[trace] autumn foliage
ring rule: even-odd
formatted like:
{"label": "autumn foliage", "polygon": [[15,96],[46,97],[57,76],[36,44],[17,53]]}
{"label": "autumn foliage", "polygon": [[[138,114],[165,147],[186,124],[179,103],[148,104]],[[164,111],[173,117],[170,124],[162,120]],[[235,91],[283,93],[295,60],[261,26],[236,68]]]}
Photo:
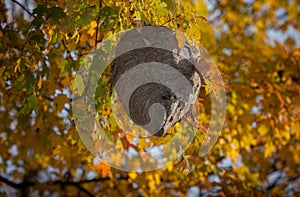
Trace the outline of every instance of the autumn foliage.
{"label": "autumn foliage", "polygon": [[[0,194],[6,196],[153,196],[280,196],[285,195],[300,196],[300,34],[299,1],[247,0],[240,1],[140,0],[73,0],[8,1],[0,0],[0,176]],[[220,137],[211,152],[202,158],[198,154],[207,126],[203,125],[197,130],[195,139],[185,152],[174,162],[162,169],[146,172],[127,172],[112,168],[90,153],[80,139],[74,124],[71,105],[73,80],[80,65],[84,64],[85,58],[104,39],[124,30],[145,25],[165,26],[185,33],[204,46],[214,59],[223,76],[227,90],[226,120]],[[141,140],[138,148],[133,142],[132,136],[123,134],[109,119],[110,111],[109,106],[98,104],[98,111],[107,116],[108,136],[113,137],[120,136],[119,147],[139,149],[147,144]],[[203,86],[198,100],[201,111],[201,120],[210,120],[210,100],[206,99],[209,91]],[[99,92],[99,99],[107,99],[108,88]],[[101,78],[98,83],[106,83]]]}

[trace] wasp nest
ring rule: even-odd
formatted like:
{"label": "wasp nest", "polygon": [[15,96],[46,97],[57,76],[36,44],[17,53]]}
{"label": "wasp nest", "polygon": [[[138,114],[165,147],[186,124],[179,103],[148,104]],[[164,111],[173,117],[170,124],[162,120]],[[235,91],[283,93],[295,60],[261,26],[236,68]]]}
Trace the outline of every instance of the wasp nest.
{"label": "wasp nest", "polygon": [[200,76],[193,64],[195,60],[199,55],[186,41],[183,45],[180,41],[177,34],[173,31],[164,27],[159,27],[145,26],[147,27],[138,28],[131,30],[122,35],[116,49],[116,57],[112,63],[112,74],[110,80],[115,89],[127,115],[132,119],[134,123],[142,127],[152,134],[159,137],[164,135],[175,123],[181,120],[184,116],[193,106],[198,96],[200,90],[201,82]]}

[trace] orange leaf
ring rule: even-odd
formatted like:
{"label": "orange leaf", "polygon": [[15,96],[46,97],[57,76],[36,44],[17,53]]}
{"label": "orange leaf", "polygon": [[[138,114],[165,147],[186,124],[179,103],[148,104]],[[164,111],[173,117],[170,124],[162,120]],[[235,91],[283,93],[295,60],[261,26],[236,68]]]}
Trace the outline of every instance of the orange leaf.
{"label": "orange leaf", "polygon": [[100,172],[101,172],[101,177],[105,177],[109,174],[110,170],[110,166],[109,166],[106,164],[102,162],[101,162],[96,166],[96,170]]}

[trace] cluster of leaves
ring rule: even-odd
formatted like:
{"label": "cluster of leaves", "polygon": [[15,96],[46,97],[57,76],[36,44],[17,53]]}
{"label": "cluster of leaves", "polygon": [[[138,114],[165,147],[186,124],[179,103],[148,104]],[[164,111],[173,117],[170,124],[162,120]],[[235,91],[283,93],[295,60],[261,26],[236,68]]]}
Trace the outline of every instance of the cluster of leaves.
{"label": "cluster of leaves", "polygon": [[[269,0],[236,2],[223,0],[211,2],[207,5],[200,1],[194,3],[188,0],[145,0],[141,1],[103,0],[65,0],[28,2],[35,8],[30,11],[27,5],[15,0],[6,3],[0,0],[0,133],[0,192],[9,196],[17,193],[26,196],[37,194],[44,195],[63,195],[67,196],[82,195],[126,195],[131,196],[146,195],[181,196],[194,191],[202,195],[281,195],[286,193],[299,196],[300,162],[299,154],[300,150],[300,77],[300,54],[294,39],[288,39],[282,43],[272,41],[268,35],[269,31],[284,31],[289,28],[300,29],[299,6],[296,1],[273,1]],[[218,66],[224,72],[229,87],[226,125],[216,146],[205,158],[198,157],[199,141],[195,140],[181,158],[164,169],[144,173],[124,172],[111,168],[92,156],[81,142],[76,131],[72,114],[70,93],[73,79],[79,66],[84,63],[86,56],[104,39],[121,31],[134,27],[139,21],[144,25],[161,25],[182,31],[203,44],[215,59]],[[124,135],[122,142],[123,147],[134,147],[129,136]],[[209,112],[209,101],[203,100],[201,110]],[[101,113],[109,116],[108,106],[100,106]],[[97,96],[105,98],[107,89]],[[203,114],[203,119],[209,118]]]}

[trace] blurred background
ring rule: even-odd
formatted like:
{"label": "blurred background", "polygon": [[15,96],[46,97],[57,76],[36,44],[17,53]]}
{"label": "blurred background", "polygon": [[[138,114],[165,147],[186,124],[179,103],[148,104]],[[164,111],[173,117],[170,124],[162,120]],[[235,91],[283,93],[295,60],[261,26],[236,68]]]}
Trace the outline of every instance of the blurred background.
{"label": "blurred background", "polygon": [[[174,0],[38,0],[0,0],[0,159],[0,195],[6,196],[189,196],[300,196],[300,80],[300,2],[295,0],[278,1],[268,0],[208,0],[204,1]],[[100,158],[91,154],[81,141],[76,130],[72,113],[71,98],[73,80],[80,65],[84,63],[85,57],[104,39],[124,30],[145,25],[165,26],[177,31],[183,32],[204,46],[213,58],[221,72],[226,85],[227,92],[226,121],[220,137],[211,152],[202,158],[198,153],[208,125],[201,125],[196,133],[196,137],[188,148],[176,161],[162,169],[149,172],[126,172],[115,169],[103,163]],[[151,146],[142,140],[137,143],[111,122],[109,106],[100,105],[98,111],[106,117],[107,131],[111,136],[118,138],[120,146],[127,150]],[[210,120],[210,103],[207,95],[209,91],[203,86],[199,98],[199,105],[202,112],[201,120]],[[98,96],[104,100],[109,98],[109,87]],[[101,147],[101,143],[94,145]]]}

